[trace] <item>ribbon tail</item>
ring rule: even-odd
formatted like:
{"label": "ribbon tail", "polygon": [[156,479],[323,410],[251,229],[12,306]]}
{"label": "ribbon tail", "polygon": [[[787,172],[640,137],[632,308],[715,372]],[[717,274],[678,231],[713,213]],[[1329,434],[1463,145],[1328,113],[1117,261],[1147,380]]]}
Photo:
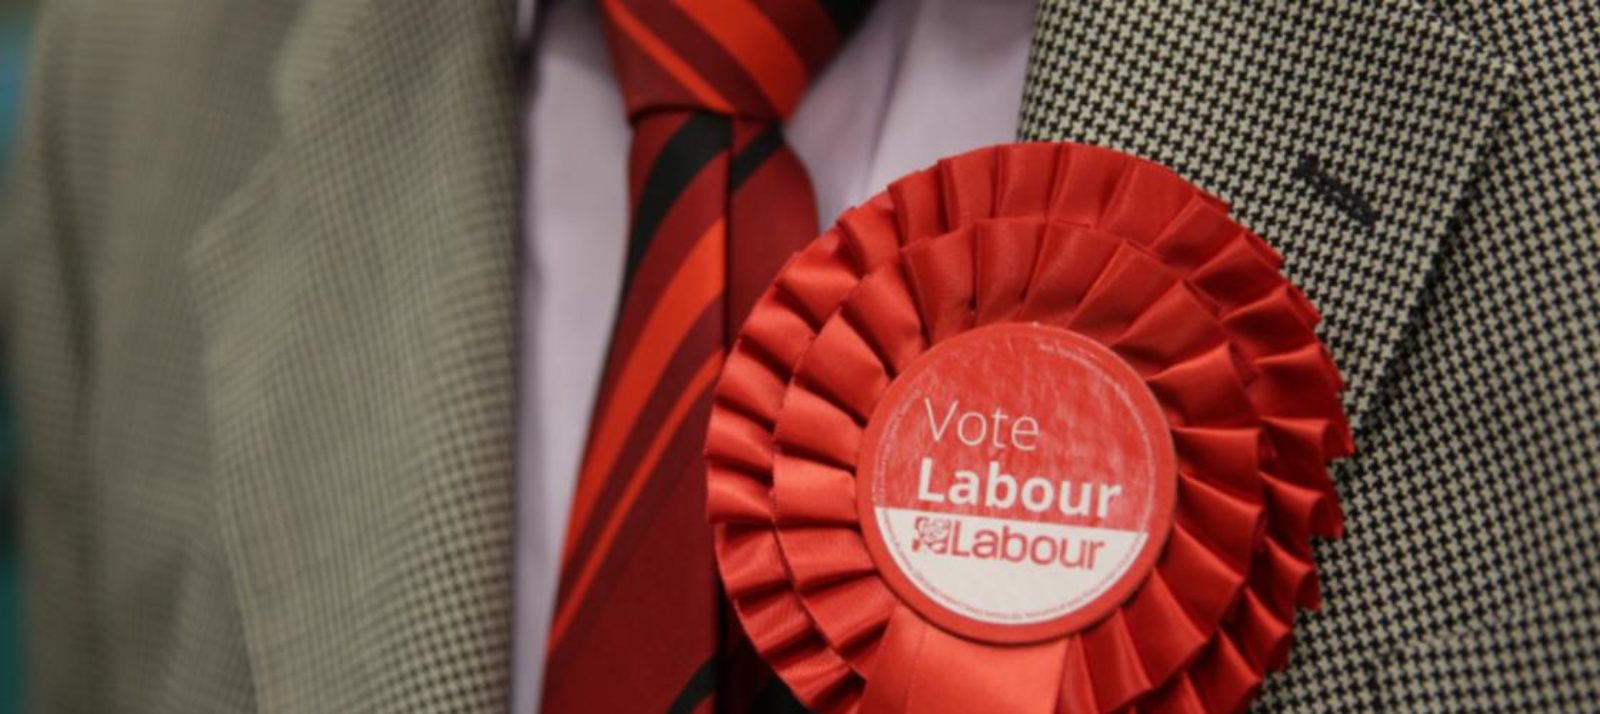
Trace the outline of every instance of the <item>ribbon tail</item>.
{"label": "ribbon tail", "polygon": [[1020,714],[1052,714],[1056,709],[1067,645],[1065,638],[1038,644],[1011,646],[988,645],[959,638],[925,621],[903,605],[892,616],[862,701],[860,714],[900,714],[907,711],[928,714],[967,714],[980,711],[1006,712]]}

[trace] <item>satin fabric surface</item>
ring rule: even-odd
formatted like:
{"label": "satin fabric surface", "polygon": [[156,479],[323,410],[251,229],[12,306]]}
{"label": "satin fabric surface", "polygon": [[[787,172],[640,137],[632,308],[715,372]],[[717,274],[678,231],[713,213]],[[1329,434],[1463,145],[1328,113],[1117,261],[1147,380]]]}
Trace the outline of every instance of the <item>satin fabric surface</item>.
{"label": "satin fabric surface", "polygon": [[[514,677],[515,712],[533,711],[542,686],[544,650],[571,496],[621,283],[627,219],[626,175],[629,128],[602,39],[599,11],[591,2],[555,0],[524,6],[521,35],[532,62],[525,94],[526,186],[521,359]],[[811,174],[821,226],[899,175],[951,153],[1011,139],[1016,129],[1034,9],[1032,0],[881,0],[809,89],[786,127],[786,137]]]}

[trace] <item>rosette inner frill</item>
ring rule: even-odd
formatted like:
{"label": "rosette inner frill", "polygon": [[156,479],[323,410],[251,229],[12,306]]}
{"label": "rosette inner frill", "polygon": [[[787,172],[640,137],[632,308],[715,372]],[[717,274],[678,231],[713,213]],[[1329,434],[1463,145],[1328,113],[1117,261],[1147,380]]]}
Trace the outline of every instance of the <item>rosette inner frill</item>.
{"label": "rosette inner frill", "polygon": [[[1280,274],[1281,256],[1230,218],[1225,205],[1159,165],[1098,147],[1067,144],[1023,144],[975,150],[904,178],[857,208],[791,260],[753,310],[730,354],[718,384],[707,444],[709,507],[722,579],[751,640],[801,700],[821,712],[967,712],[1235,711],[1247,704],[1267,671],[1284,666],[1295,608],[1318,605],[1310,538],[1338,536],[1341,522],[1326,463],[1352,451],[1337,369],[1313,330],[1319,317],[1305,296]],[[1097,618],[1065,632],[1000,641],[960,634],[934,623],[886,582],[883,569],[895,567],[869,549],[858,496],[867,432],[891,387],[926,354],[955,337],[1004,323],[1041,326],[1091,340],[1122,361],[1158,404],[1175,461],[1175,496],[1151,566]]]}

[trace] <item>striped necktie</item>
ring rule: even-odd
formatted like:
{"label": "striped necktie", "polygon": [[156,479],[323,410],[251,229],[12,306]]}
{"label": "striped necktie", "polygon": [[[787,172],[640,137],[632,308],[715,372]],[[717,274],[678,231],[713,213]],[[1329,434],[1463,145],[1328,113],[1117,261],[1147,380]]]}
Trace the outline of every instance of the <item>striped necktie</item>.
{"label": "striped necktie", "polygon": [[740,321],[789,255],[817,233],[815,200],[803,166],[783,141],[780,125],[868,4],[863,0],[603,0],[607,40],[633,129],[629,168],[631,211],[624,289],[572,505],[549,644],[544,712],[739,712],[762,708],[752,677],[740,673],[755,669],[717,590],[705,504],[702,449],[715,375]]}

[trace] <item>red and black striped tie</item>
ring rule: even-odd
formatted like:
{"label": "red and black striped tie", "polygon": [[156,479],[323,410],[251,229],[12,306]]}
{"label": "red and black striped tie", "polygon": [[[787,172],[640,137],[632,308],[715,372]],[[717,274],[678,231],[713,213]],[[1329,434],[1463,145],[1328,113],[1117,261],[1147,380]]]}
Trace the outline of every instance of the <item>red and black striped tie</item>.
{"label": "red and black striped tie", "polygon": [[817,233],[814,197],[804,168],[783,140],[780,125],[868,3],[838,0],[603,0],[608,43],[634,131],[630,159],[631,216],[624,291],[571,511],[547,662],[543,711],[553,713],[750,711],[778,690],[741,642],[717,590],[705,505],[704,465],[700,457],[715,376],[737,325],[787,257]]}

